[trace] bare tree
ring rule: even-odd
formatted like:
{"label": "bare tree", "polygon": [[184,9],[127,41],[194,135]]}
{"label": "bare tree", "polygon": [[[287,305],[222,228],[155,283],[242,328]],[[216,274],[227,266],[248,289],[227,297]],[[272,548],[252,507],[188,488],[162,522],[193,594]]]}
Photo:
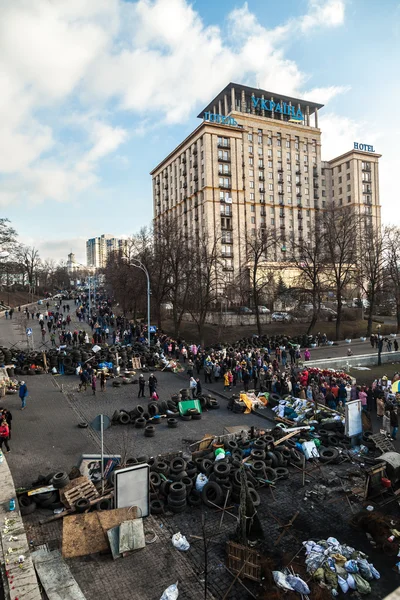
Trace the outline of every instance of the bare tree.
{"label": "bare tree", "polygon": [[386,258],[385,265],[387,274],[391,284],[394,299],[396,305],[397,333],[400,333],[400,227],[391,226],[386,228],[384,234],[386,239],[385,254]]}
{"label": "bare tree", "polygon": [[274,228],[264,227],[256,230],[256,233],[252,236],[248,236],[246,243],[246,262],[242,271],[247,272],[249,283],[249,290],[256,315],[257,331],[260,336],[262,333],[259,310],[258,308],[261,300],[272,283],[274,278],[274,271],[270,265],[275,255],[276,245],[278,241]]}
{"label": "bare tree", "polygon": [[359,218],[351,208],[336,208],[332,206],[326,209],[322,216],[322,223],[323,229],[321,234],[324,240],[324,249],[322,257],[325,263],[325,272],[327,280],[334,285],[337,304],[336,331],[336,340],[340,339],[344,293],[346,289],[356,278],[357,258],[357,243],[359,231]]}
{"label": "bare tree", "polygon": [[222,261],[220,249],[220,239],[217,237],[206,237],[199,242],[198,240],[192,244],[190,255],[190,279],[188,276],[188,309],[197,327],[201,344],[204,345],[205,335],[205,325],[207,315],[218,300],[224,288],[225,290],[222,267]]}
{"label": "bare tree", "polygon": [[309,325],[307,333],[311,333],[317,321],[320,312],[322,300],[324,275],[325,271],[324,248],[324,240],[322,232],[321,216],[317,215],[310,229],[310,238],[306,240],[304,238],[300,238],[293,242],[293,251],[291,260],[298,272],[298,276],[296,282],[296,291],[299,291],[302,295],[310,298],[313,308],[311,321]]}
{"label": "bare tree", "polygon": [[388,240],[385,230],[381,231],[371,226],[362,227],[362,233],[360,241],[358,268],[358,275],[357,279],[359,287],[365,294],[369,303],[368,312],[367,335],[371,335],[372,330],[373,316],[376,307],[378,295],[383,283],[385,263],[385,247]]}
{"label": "bare tree", "polygon": [[22,267],[23,271],[27,278],[29,289],[29,293],[33,295],[36,291],[41,263],[39,253],[36,248],[22,245],[16,249],[16,257]]}
{"label": "bare tree", "polygon": [[5,218],[0,218],[0,252],[6,252],[11,253],[16,248],[17,244],[17,233],[15,229],[11,227],[9,219]]}

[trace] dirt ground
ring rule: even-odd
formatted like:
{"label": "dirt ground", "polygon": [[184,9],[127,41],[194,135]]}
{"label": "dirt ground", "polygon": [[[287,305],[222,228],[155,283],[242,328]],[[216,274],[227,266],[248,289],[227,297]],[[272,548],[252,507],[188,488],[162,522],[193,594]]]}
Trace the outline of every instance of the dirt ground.
{"label": "dirt ground", "polygon": [[27,292],[19,291],[12,292],[12,291],[8,292],[7,290],[0,290],[0,302],[11,307],[18,307],[18,306],[30,303],[33,301],[37,301],[40,297],[35,295],[33,296]]}

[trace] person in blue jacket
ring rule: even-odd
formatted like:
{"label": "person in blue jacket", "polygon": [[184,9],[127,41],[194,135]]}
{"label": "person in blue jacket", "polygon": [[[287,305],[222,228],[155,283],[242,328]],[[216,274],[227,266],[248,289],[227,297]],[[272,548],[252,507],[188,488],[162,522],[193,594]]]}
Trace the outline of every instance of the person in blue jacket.
{"label": "person in blue jacket", "polygon": [[20,383],[19,392],[19,396],[21,400],[21,410],[24,410],[26,406],[26,399],[28,396],[28,390],[26,385],[24,381],[21,381]]}

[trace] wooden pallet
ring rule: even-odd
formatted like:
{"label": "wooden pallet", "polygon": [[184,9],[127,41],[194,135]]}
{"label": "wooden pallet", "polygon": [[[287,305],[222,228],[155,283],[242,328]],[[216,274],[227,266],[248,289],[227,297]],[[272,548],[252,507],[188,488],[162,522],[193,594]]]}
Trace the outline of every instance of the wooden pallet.
{"label": "wooden pallet", "polygon": [[396,450],[393,444],[392,443],[385,434],[377,433],[370,436],[370,438],[375,444],[378,449],[382,451],[382,453],[389,452],[396,452]]}
{"label": "wooden pallet", "polygon": [[[79,483],[75,486],[68,490],[64,492],[64,496],[65,502],[71,508],[79,498],[84,498],[90,501],[95,500],[100,496],[94,485],[88,478],[84,477],[79,478]],[[84,481],[81,480],[84,479]]]}
{"label": "wooden pallet", "polygon": [[227,567],[235,574],[239,573],[243,577],[259,582],[261,581],[261,555],[255,550],[231,541],[227,542]]}

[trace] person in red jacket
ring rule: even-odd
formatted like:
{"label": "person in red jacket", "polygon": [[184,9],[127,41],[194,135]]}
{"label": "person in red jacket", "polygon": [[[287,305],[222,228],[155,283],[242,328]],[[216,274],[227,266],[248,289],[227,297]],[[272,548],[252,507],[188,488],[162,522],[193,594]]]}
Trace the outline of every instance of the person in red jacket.
{"label": "person in red jacket", "polygon": [[8,443],[9,435],[9,427],[7,422],[4,418],[0,426],[0,450],[2,450],[3,444],[4,442],[7,453],[10,452],[10,448]]}

